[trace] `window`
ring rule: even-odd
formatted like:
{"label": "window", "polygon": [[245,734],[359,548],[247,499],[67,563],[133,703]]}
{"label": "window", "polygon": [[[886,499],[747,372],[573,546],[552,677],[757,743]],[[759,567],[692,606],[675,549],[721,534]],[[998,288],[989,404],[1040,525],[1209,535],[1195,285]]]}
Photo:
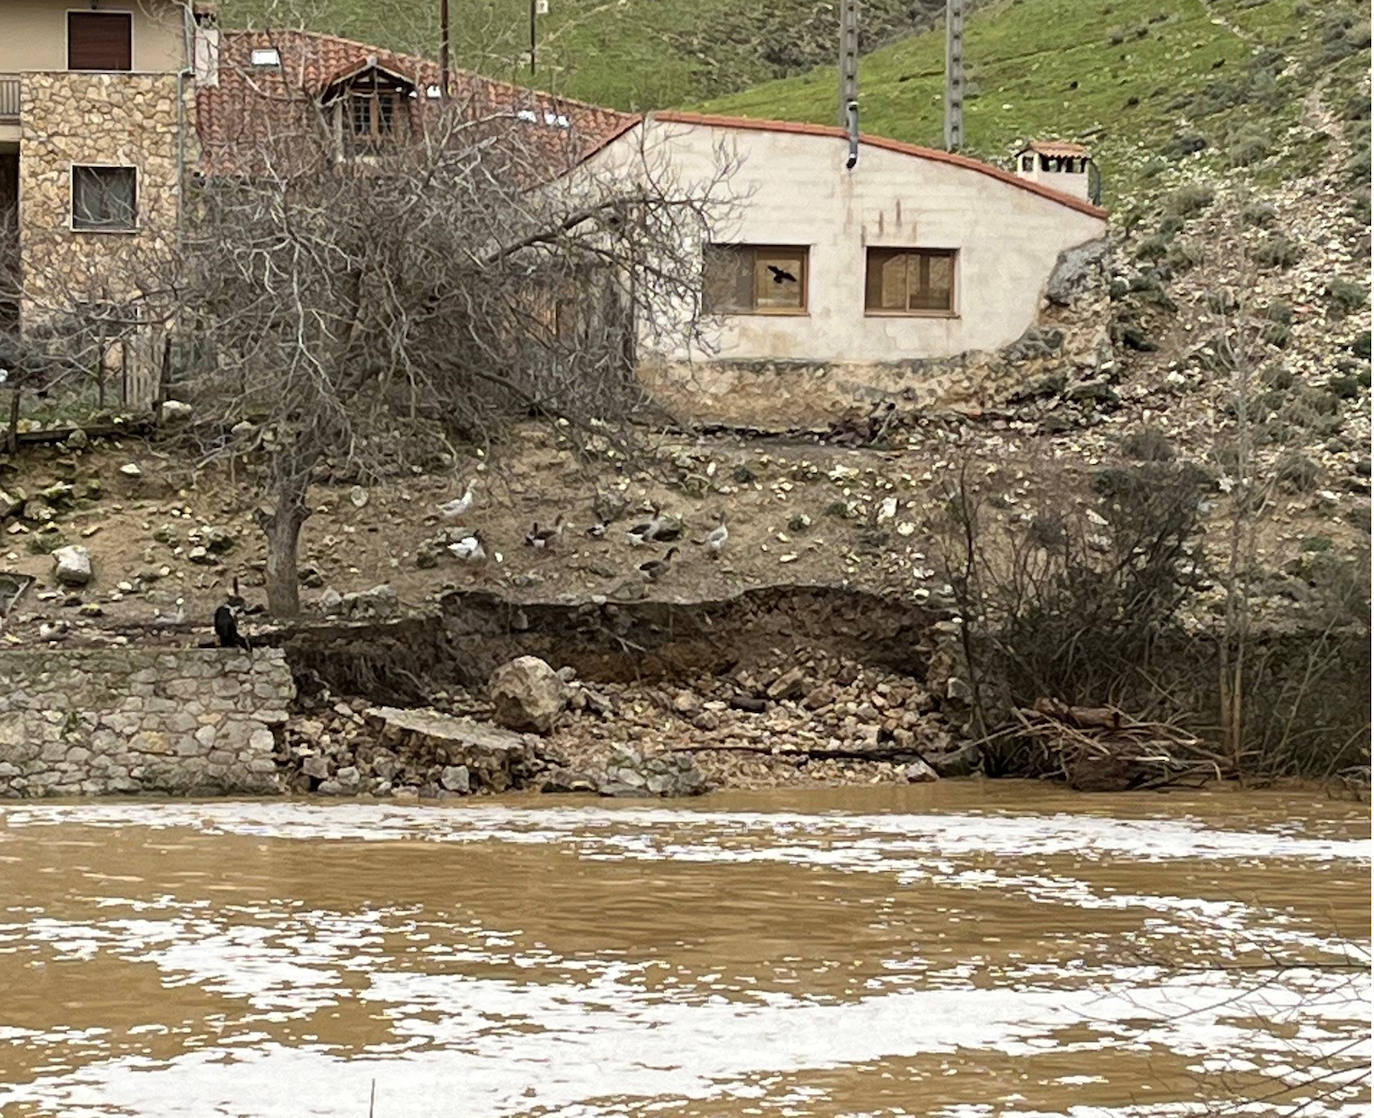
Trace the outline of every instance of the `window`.
{"label": "window", "polygon": [[954,308],[955,249],[869,248],[867,255],[865,308],[868,313],[891,314],[953,314]]}
{"label": "window", "polygon": [[1024,171],[1033,171],[1035,168],[1035,158],[1034,154],[1023,154],[1021,157],[1021,169]]}
{"label": "window", "polygon": [[801,246],[728,245],[708,245],[704,253],[703,270],[703,310],[712,313],[806,314],[807,305],[808,262],[809,248]]}
{"label": "window", "polygon": [[271,47],[265,48],[253,48],[250,53],[250,64],[254,67],[277,67],[281,64],[278,49]]}
{"label": "window", "polygon": [[92,12],[67,12],[68,44],[68,69],[86,71],[130,71],[132,67],[132,15],[128,12]]}
{"label": "window", "polygon": [[74,166],[72,170],[72,228],[77,230],[100,231],[126,231],[136,229],[137,204],[136,171],[133,167],[104,167]]}
{"label": "window", "polygon": [[376,145],[391,138],[394,134],[397,99],[396,94],[386,91],[369,91],[352,93],[348,99],[348,128],[356,147],[365,148]]}

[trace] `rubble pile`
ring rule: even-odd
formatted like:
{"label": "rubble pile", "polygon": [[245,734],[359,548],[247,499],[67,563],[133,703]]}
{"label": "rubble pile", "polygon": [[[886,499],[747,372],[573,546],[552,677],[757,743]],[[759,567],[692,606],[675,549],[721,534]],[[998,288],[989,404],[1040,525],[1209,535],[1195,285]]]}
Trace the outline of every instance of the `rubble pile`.
{"label": "rubble pile", "polygon": [[[713,787],[924,781],[978,771],[978,753],[956,743],[935,700],[915,680],[824,653],[813,653],[753,666],[722,677],[704,677],[665,683],[589,683],[575,679],[569,669],[537,675],[540,688],[551,681],[559,685],[557,709],[545,720],[546,737],[496,726],[512,677],[534,673],[525,656],[494,673],[497,698],[460,689],[434,693],[427,709],[407,711],[373,708],[361,700],[342,702],[316,686],[309,709],[290,720],[277,757],[293,789],[340,795],[364,794],[437,798],[517,787],[608,795],[692,796]],[[550,710],[541,692],[539,711]]]}

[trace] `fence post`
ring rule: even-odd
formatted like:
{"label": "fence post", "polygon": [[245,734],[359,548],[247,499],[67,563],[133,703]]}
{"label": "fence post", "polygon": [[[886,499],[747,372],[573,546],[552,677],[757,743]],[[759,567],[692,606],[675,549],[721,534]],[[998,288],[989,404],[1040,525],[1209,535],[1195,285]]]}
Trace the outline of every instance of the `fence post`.
{"label": "fence post", "polygon": [[10,454],[17,454],[17,431],[20,413],[20,405],[21,389],[18,385],[11,390],[10,412],[5,437],[6,451]]}

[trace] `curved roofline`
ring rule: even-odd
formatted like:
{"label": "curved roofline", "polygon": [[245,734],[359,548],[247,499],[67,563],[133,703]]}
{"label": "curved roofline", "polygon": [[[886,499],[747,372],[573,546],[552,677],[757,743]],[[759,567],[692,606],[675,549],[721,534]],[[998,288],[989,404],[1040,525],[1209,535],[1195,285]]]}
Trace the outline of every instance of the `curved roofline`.
{"label": "curved roofline", "polygon": [[[871,147],[948,164],[977,172],[1104,221],[1110,216],[1108,210],[1038,183],[1023,179],[1010,172],[970,157],[867,134],[860,134],[860,142]],[[666,110],[647,114],[646,119],[661,122],[756,131],[787,133],[848,140],[848,134],[844,128],[809,123],[723,116]]]}

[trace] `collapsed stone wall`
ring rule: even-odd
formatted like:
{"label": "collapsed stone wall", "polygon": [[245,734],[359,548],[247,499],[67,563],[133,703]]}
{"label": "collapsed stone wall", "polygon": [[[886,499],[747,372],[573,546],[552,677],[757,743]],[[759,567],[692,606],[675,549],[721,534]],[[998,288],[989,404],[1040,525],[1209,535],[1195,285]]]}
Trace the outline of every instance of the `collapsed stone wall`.
{"label": "collapsed stone wall", "polygon": [[559,667],[570,666],[581,679],[603,682],[686,678],[720,673],[787,649],[821,648],[922,679],[939,635],[934,625],[942,613],[900,599],[834,587],[797,585],[754,588],[725,599],[688,602],[643,601],[518,602],[486,590],[456,591],[445,596],[439,616],[372,624],[311,625],[284,635],[282,644],[304,688],[317,679],[339,694],[363,696],[380,703],[425,702],[428,691],[450,683],[483,688],[496,667],[522,655],[537,656]]}
{"label": "collapsed stone wall", "polygon": [[21,797],[156,793],[181,794],[268,794],[282,791],[273,756],[275,729],[285,722],[295,691],[290,670],[281,650],[159,649],[109,648],[0,652],[0,796]]}

